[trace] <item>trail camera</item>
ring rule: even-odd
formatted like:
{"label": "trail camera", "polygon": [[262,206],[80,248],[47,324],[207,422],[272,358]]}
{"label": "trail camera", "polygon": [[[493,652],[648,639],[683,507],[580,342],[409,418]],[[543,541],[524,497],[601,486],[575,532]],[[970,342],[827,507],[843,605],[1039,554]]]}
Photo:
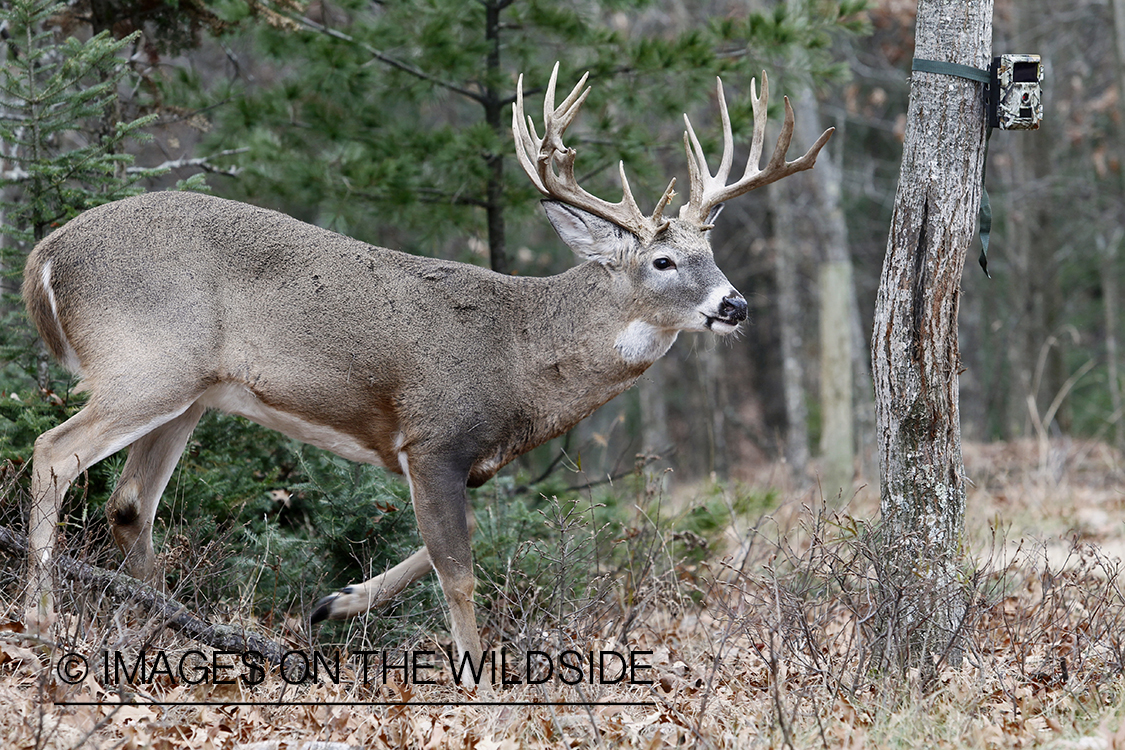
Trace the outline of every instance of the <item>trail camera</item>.
{"label": "trail camera", "polygon": [[989,94],[989,123],[991,127],[1009,130],[1030,130],[1039,128],[1043,112],[1042,108],[1041,85],[1043,74],[1040,56],[1035,54],[1006,54],[994,58],[991,66]]}

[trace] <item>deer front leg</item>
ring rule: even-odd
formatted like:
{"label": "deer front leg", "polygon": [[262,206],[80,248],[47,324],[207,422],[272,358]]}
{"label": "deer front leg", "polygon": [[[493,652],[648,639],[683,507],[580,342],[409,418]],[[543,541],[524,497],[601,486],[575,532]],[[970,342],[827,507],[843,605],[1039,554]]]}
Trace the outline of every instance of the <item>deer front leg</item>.
{"label": "deer front leg", "polygon": [[[347,619],[389,602],[400,592],[436,568],[450,610],[454,640],[459,653],[469,653],[477,664],[482,657],[471,597],[475,584],[472,572],[470,540],[474,522],[468,502],[465,471],[441,468],[428,472],[422,468],[430,462],[422,460],[413,465],[404,453],[400,457],[403,470],[410,484],[413,504],[420,532],[426,545],[389,570],[360,584],[350,585],[319,600],[315,605],[310,620],[314,623],[328,619]],[[441,557],[442,565],[438,565],[435,553]]]}
{"label": "deer front leg", "polygon": [[459,661],[467,654],[475,664],[481,663],[483,657],[473,602],[475,582],[471,549],[471,531],[468,516],[467,471],[451,467],[440,459],[422,457],[413,462],[404,452],[399,454],[400,463],[409,480],[417,524],[444,593],[450,616],[451,632]]}

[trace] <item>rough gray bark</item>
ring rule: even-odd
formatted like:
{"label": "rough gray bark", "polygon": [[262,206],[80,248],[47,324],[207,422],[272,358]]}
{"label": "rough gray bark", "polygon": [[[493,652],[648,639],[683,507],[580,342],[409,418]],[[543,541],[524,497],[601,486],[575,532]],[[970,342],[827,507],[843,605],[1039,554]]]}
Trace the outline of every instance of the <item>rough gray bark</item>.
{"label": "rough gray bark", "polygon": [[[884,614],[887,654],[891,664],[921,663],[928,654],[960,659],[953,645],[965,606],[957,587],[954,564],[962,536],[965,494],[959,423],[957,320],[961,277],[967,252],[974,238],[980,198],[985,136],[985,115],[981,83],[946,75],[914,72],[898,191],[875,310],[872,355],[881,466],[882,553],[879,574],[888,609]],[[915,57],[987,68],[991,57],[992,1],[919,0]]]}

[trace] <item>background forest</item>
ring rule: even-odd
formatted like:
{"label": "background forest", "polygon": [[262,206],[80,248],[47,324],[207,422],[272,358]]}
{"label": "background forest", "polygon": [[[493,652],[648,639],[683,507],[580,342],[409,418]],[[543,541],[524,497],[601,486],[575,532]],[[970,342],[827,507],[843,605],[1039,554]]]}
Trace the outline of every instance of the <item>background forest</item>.
{"label": "background forest", "polygon": [[[599,535],[630,540],[654,496],[676,499],[654,524],[667,532],[679,574],[690,579],[720,541],[746,526],[787,498],[839,501],[878,494],[869,346],[875,296],[887,242],[904,135],[917,3],[909,0],[580,0],[349,0],[305,3],[292,0],[79,0],[65,4],[3,0],[0,86],[0,312],[0,525],[21,527],[30,448],[36,436],[78,409],[73,379],[43,354],[17,297],[23,260],[35,241],[86,208],[142,190],[200,189],[277,210],[377,245],[530,275],[556,274],[576,263],[538,208],[538,195],[512,157],[511,106],[520,72],[536,119],[551,65],[561,61],[560,87],[590,70],[593,91],[572,134],[582,185],[611,201],[619,196],[616,163],[623,160],[640,207],[648,212],[671,176],[686,186],[681,113],[688,112],[713,161],[720,149],[714,76],[722,75],[741,159],[751,134],[750,80],[770,75],[772,138],[787,94],[796,110],[795,157],[828,125],[837,129],[815,168],[728,204],[712,234],[717,263],[750,302],[750,319],[735,340],[688,333],[630,389],[567,435],[523,457],[477,493],[477,557],[492,615],[485,636],[508,637],[518,628],[504,619],[524,596],[558,610],[581,587],[596,602],[597,572],[639,581],[650,565],[633,549],[600,555]],[[1118,340],[1125,217],[1125,26],[1107,0],[995,0],[993,51],[1039,53],[1045,63],[1043,126],[1036,132],[995,132],[989,145],[987,185],[995,218],[986,274],[968,262],[960,296],[961,424],[969,469],[1000,465],[1010,449],[1044,478],[1062,478],[1072,440],[1094,446],[1111,483],[1125,447]],[[282,627],[328,590],[399,560],[417,545],[406,488],[395,480],[231,417],[208,415],[197,430],[163,500],[157,536],[177,595],[205,616],[225,617],[245,603],[268,626]],[[90,531],[105,534],[101,511],[123,459],[117,456],[92,469],[72,500],[69,542],[98,564],[117,565],[108,541],[83,546]],[[378,639],[399,644],[442,619],[436,587],[430,585],[381,622]],[[3,591],[19,590],[19,557],[0,569]],[[356,631],[330,623],[329,638],[354,639]],[[589,511],[590,527],[576,533],[575,509]],[[593,546],[566,546],[573,532]],[[513,555],[524,571],[513,580]]]}
{"label": "background forest", "polygon": [[[112,121],[134,122],[134,136],[104,142],[120,171],[136,188],[157,189],[201,172],[214,193],[264,205],[382,246],[484,264],[508,272],[543,276],[574,264],[536,208],[537,195],[513,161],[509,125],[515,74],[540,83],[557,57],[566,81],[589,69],[595,86],[578,144],[585,180],[609,197],[618,191],[614,162],[623,158],[639,194],[654,201],[669,176],[685,177],[679,112],[693,113],[713,148],[717,131],[711,77],[723,74],[732,103],[736,134],[749,135],[748,80],[768,68],[774,89],[797,103],[799,148],[821,124],[836,126],[830,164],[728,207],[714,239],[720,266],[752,302],[753,318],[736,346],[688,336],[630,392],[571,437],[597,472],[610,471],[642,450],[662,455],[684,480],[709,474],[738,477],[741,468],[785,455],[796,475],[839,438],[821,435],[835,396],[822,377],[822,343],[850,324],[852,434],[863,476],[873,476],[868,354],[871,314],[897,175],[912,45],[913,3],[871,2],[867,8],[830,2],[746,3],[595,2],[571,5],[498,1],[494,3],[315,3],[307,7],[238,2],[176,6],[103,2],[62,7],[49,19],[55,36],[106,31],[119,40],[116,93],[108,111],[45,135],[41,147],[5,140],[6,157],[28,159],[28,149],[61,153],[110,134]],[[1108,3],[1046,4],[999,2],[996,9],[994,49],[1042,53],[1046,65],[1044,126],[1036,133],[999,133],[991,143],[989,179],[997,226],[989,279],[975,267],[965,273],[961,306],[962,426],[965,439],[985,441],[1068,434],[1115,440],[1121,407],[1115,379],[1116,291],[1122,203],[1121,120],[1111,7]],[[20,205],[32,191],[13,160],[4,175],[6,293],[14,293],[27,243],[81,208],[74,197],[30,230]],[[851,264],[851,322],[820,303],[824,267],[843,261]],[[28,388],[40,365],[27,347],[8,351],[7,390]],[[85,205],[119,195],[102,185]],[[18,60],[21,40],[8,39],[8,54]],[[56,372],[51,390],[66,392],[66,380]],[[156,178],[141,167],[162,167]]]}

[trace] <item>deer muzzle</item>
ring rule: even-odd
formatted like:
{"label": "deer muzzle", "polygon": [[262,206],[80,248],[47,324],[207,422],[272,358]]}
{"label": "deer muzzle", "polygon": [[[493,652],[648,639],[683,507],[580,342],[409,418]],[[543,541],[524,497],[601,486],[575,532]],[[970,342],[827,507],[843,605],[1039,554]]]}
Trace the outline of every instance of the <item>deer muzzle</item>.
{"label": "deer muzzle", "polygon": [[748,307],[745,299],[738,292],[734,292],[724,297],[721,302],[719,308],[719,318],[736,323],[746,320]]}
{"label": "deer muzzle", "polygon": [[745,298],[732,288],[728,293],[723,296],[715,307],[711,308],[715,312],[704,312],[706,328],[714,333],[725,335],[734,332],[740,323],[746,319],[748,307]]}

